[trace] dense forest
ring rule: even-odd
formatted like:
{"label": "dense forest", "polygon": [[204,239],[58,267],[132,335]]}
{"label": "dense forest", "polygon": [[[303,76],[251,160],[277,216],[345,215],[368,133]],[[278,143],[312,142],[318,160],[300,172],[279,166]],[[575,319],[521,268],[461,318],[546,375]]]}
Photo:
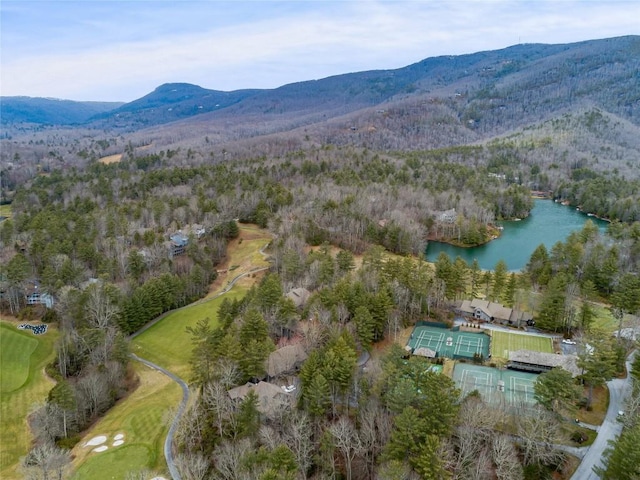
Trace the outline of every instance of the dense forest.
{"label": "dense forest", "polygon": [[[212,331],[204,320],[191,334],[195,349],[191,382],[198,399],[185,416],[179,435],[180,469],[223,478],[385,478],[442,478],[484,478],[491,472],[502,472],[498,478],[538,478],[566,465],[561,451],[538,448],[543,438],[562,438],[556,411],[538,407],[535,426],[528,423],[531,417],[515,411],[505,425],[505,417],[475,395],[461,401],[452,381],[429,371],[423,359],[405,359],[404,351],[393,347],[364,370],[356,366],[359,356],[381,342],[394,338],[400,329],[424,318],[448,321],[448,301],[475,295],[536,309],[539,326],[555,332],[580,333],[603,348],[597,363],[585,358],[585,365],[587,385],[598,386],[621,369],[628,346],[615,344],[591,327],[591,302],[608,300],[619,317],[640,310],[640,285],[636,274],[640,260],[639,224],[613,223],[604,238],[591,223],[551,249],[538,248],[522,275],[508,274],[503,264],[491,272],[442,256],[433,267],[420,260],[428,237],[441,235],[465,243],[483,242],[495,219],[526,215],[532,204],[529,191],[507,167],[517,165],[493,146],[494,162],[467,167],[471,157],[482,158],[490,146],[395,154],[329,146],[275,158],[260,158],[176,167],[170,164],[181,152],[138,155],[133,149],[121,162],[107,165],[92,161],[86,169],[42,173],[16,189],[11,218],[3,222],[0,234],[6,266],[3,296],[5,308],[25,319],[40,315],[35,307],[23,307],[23,293],[34,282],[60,300],[42,320],[58,322],[63,334],[50,374],[59,381],[32,422],[40,442],[55,441],[61,447],[73,445],[79,432],[136,384],[127,369],[126,335],[162,313],[204,296],[229,240],[238,234],[237,222],[253,222],[268,228],[276,235],[269,249],[273,271],[241,301],[225,302],[220,311],[221,327]],[[300,334],[308,358],[301,367],[298,404],[280,405],[266,417],[251,394],[237,406],[227,396],[229,388],[266,377],[265,362],[280,341]],[[283,294],[295,286],[315,292],[301,312]],[[188,241],[183,254],[172,256],[170,235],[183,231]],[[363,266],[356,270],[353,255],[364,254]],[[513,433],[530,441],[514,443]],[[385,251],[406,256],[389,258]],[[340,247],[336,256],[328,246]]]}

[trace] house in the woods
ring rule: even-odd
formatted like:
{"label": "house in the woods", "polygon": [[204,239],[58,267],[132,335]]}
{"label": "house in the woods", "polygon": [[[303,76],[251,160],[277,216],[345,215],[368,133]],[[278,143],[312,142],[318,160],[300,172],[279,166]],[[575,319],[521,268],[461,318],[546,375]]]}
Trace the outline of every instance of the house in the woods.
{"label": "house in the woods", "polygon": [[292,401],[293,397],[290,393],[285,392],[283,388],[268,382],[261,381],[256,384],[250,382],[232,389],[228,391],[228,395],[235,404],[241,403],[247,396],[250,392],[254,392],[258,399],[258,410],[268,417],[277,412],[282,405],[290,405]]}
{"label": "house in the woods", "polygon": [[530,313],[506,307],[499,303],[478,299],[464,300],[456,309],[457,313],[475,320],[520,326],[527,325],[532,325],[533,317]]}
{"label": "house in the woods", "polygon": [[285,296],[292,301],[297,308],[303,307],[311,295],[310,291],[304,288],[294,288],[289,291]]}
{"label": "house in the woods", "polygon": [[206,229],[203,225],[197,224],[192,225],[188,225],[169,236],[169,254],[170,258],[184,254],[189,243],[189,237],[199,240],[206,234]]}
{"label": "house in the woods", "polygon": [[455,222],[457,218],[457,214],[455,208],[452,208],[452,209],[440,212],[436,214],[436,220],[441,223],[446,223],[451,224],[455,223]]}
{"label": "house in the woods", "polygon": [[170,241],[169,244],[169,257],[171,258],[182,255],[186,252],[186,247],[188,246],[189,240],[188,236],[181,231],[183,230],[179,230],[179,231],[169,236]]}
{"label": "house in the woods", "polygon": [[48,293],[41,288],[39,282],[34,280],[26,287],[25,292],[25,300],[27,305],[43,305],[47,308],[53,308],[54,302],[53,296]]}
{"label": "house in the woods", "polygon": [[307,359],[308,355],[301,344],[294,344],[285,346],[276,350],[270,354],[266,362],[266,367],[267,375],[272,378],[292,373],[298,370],[301,365]]}
{"label": "house in the woods", "polygon": [[574,378],[583,373],[577,364],[577,356],[573,355],[562,355],[525,350],[518,350],[509,353],[509,359],[507,367],[511,369],[535,373],[544,373],[549,371],[556,367],[560,367],[571,373]]}

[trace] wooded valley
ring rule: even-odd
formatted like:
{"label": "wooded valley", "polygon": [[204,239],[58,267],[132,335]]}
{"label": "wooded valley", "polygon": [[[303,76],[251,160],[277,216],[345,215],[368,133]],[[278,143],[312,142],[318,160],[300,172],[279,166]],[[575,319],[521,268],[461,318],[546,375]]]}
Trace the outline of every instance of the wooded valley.
{"label": "wooded valley", "polygon": [[[3,98],[0,187],[7,218],[0,223],[0,306],[7,317],[56,325],[61,334],[46,373],[57,382],[28,419],[35,443],[22,462],[25,474],[35,479],[69,471],[69,452],[89,426],[138,387],[127,338],[158,316],[206,297],[240,225],[254,224],[270,233],[268,272],[254,275],[254,284],[242,299],[224,300],[215,319],[203,318],[183,333],[191,351],[189,386],[193,394],[175,437],[176,467],[183,479],[502,479],[569,478],[577,461],[556,445],[569,445],[575,414],[592,410],[593,391],[624,371],[627,356],[637,345],[602,328],[597,308],[610,312],[618,330],[640,327],[640,38],[625,37],[567,45],[522,45],[495,52],[431,59],[394,71],[364,72],[261,91],[214,92],[183,84],[170,96],[166,86],[131,104],[75,111],[76,125],[48,122]],[[537,328],[596,347],[578,354],[580,381],[544,373],[535,393],[538,404],[505,411],[485,401],[478,392],[463,397],[452,378],[429,369],[433,362],[408,354],[398,338],[419,320],[452,323],[455,303],[477,297],[533,313]],[[443,255],[432,265],[423,260],[428,241],[443,241],[464,246],[482,245],[500,234],[496,221],[528,217],[533,205],[532,192],[611,221],[605,235],[590,223],[550,249],[539,246],[522,272],[511,273],[499,262],[491,272]],[[636,379],[621,438],[610,450],[603,478],[635,478],[632,470],[620,471],[618,459],[638,437],[640,402],[637,359],[632,372]],[[296,391],[266,406],[255,392],[232,399],[233,389],[266,380],[291,381]],[[279,348],[295,345],[303,350],[305,360],[276,373],[269,370],[269,357]],[[288,293],[302,288],[309,297],[297,304]],[[201,113],[195,114],[205,95],[214,95]]]}

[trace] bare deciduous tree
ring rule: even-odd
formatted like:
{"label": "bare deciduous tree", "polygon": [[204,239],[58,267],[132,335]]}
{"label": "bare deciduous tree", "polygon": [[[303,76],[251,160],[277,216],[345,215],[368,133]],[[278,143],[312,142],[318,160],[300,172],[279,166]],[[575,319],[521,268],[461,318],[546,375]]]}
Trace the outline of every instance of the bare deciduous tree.
{"label": "bare deciduous tree", "polygon": [[38,445],[32,449],[22,461],[22,469],[26,480],[62,480],[68,467],[71,462],[71,457],[69,451],[60,448],[49,442],[45,442],[42,444]]}
{"label": "bare deciduous tree", "polygon": [[233,417],[233,407],[225,386],[219,382],[210,382],[204,386],[201,398],[201,402],[203,409],[207,412],[213,413],[218,434],[221,439],[224,435],[224,430],[225,422]]}
{"label": "bare deciduous tree", "polygon": [[495,469],[495,474],[499,480],[518,480],[523,478],[523,474],[522,467],[518,458],[516,449],[511,438],[506,435],[499,435],[493,438],[492,452]]}
{"label": "bare deciduous tree", "polygon": [[216,473],[215,477],[224,480],[241,480],[244,478],[242,472],[242,459],[245,455],[253,450],[251,443],[249,439],[243,439],[237,442],[224,442],[217,447],[213,454],[213,459],[216,469]]}
{"label": "bare deciduous tree", "polygon": [[312,460],[312,455],[314,446],[312,440],[313,427],[311,421],[306,413],[302,411],[292,411],[285,426],[283,433],[285,443],[294,454],[298,465],[301,478],[306,480],[308,471],[311,466]]}
{"label": "bare deciduous tree", "polygon": [[546,465],[557,463],[564,457],[564,453],[553,445],[562,442],[561,424],[554,415],[540,407],[536,406],[532,411],[516,416],[517,433],[519,437],[519,442],[525,465],[540,464]]}
{"label": "bare deciduous tree", "polygon": [[333,438],[334,444],[341,454],[345,463],[346,479],[352,480],[352,465],[355,457],[363,452],[363,446],[358,432],[350,420],[346,417],[342,416],[334,423],[329,427],[329,431]]}
{"label": "bare deciduous tree", "polygon": [[187,480],[204,480],[207,476],[209,465],[207,459],[200,453],[186,451],[175,456],[175,465],[180,474],[182,479]]}
{"label": "bare deciduous tree", "polygon": [[377,461],[379,456],[390,437],[393,423],[390,415],[386,409],[375,399],[372,396],[359,412],[360,438],[364,457],[366,462],[367,476],[373,478]]}

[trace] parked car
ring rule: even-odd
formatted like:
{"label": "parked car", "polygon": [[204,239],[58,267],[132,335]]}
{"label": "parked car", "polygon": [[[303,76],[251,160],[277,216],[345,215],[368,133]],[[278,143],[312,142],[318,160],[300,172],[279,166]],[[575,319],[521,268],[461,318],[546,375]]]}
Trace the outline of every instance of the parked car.
{"label": "parked car", "polygon": [[575,345],[578,343],[570,339],[564,339],[563,338],[562,343],[570,345]]}

